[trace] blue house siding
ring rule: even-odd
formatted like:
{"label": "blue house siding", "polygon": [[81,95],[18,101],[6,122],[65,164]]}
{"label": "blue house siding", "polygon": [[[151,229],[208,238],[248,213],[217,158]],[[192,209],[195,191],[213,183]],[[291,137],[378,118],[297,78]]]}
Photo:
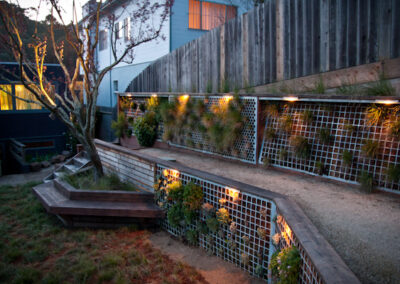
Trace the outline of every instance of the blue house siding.
{"label": "blue house siding", "polygon": [[96,128],[96,136],[101,139],[108,141],[113,141],[115,137],[111,128],[111,122],[116,119],[116,109],[117,97],[114,93],[114,81],[118,81],[118,92],[124,92],[134,76],[135,77],[147,67],[151,62],[138,64],[122,66],[112,69],[112,71],[107,73],[99,87],[99,95],[97,100],[98,112],[99,114]]}
{"label": "blue house siding", "polygon": [[[170,24],[170,37],[171,35],[170,44],[170,51],[172,51],[188,42],[197,38],[207,32],[203,30],[189,29],[189,0],[179,0],[174,2],[172,9],[172,14]],[[247,1],[235,0],[215,0],[211,1],[207,1],[205,2],[221,3],[219,4],[233,5],[237,7],[237,16],[241,15],[251,8],[249,4],[242,4]]]}

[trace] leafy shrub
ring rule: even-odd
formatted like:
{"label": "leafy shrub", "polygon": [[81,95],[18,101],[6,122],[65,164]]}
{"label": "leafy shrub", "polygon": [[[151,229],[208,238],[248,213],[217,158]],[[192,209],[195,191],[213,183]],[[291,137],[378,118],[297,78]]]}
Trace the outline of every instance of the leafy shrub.
{"label": "leafy shrub", "polygon": [[377,156],[379,153],[379,142],[375,140],[366,139],[363,144],[361,149],[362,149],[363,154],[367,157],[372,159],[377,157]]}
{"label": "leafy shrub", "polygon": [[145,112],[146,110],[146,105],[144,103],[140,103],[139,107],[140,111]]}
{"label": "leafy shrub", "polygon": [[203,192],[201,187],[197,185],[192,182],[191,182],[184,187],[183,196],[183,202],[184,206],[191,210],[198,210],[201,208],[203,197]]}
{"label": "leafy shrub", "polygon": [[169,223],[172,227],[178,227],[184,217],[183,211],[182,207],[180,203],[179,203],[172,205],[172,207],[168,210],[167,214],[167,218]]}
{"label": "leafy shrub", "polygon": [[344,150],[342,154],[342,160],[344,165],[347,166],[351,166],[353,162],[353,153],[347,150]]}
{"label": "leafy shrub", "polygon": [[368,193],[370,193],[374,190],[375,186],[375,183],[372,174],[368,173],[370,172],[362,171],[360,175],[359,180],[361,187],[362,190]]}
{"label": "leafy shrub", "polygon": [[391,165],[387,168],[386,173],[387,177],[390,182],[399,182],[400,180],[400,165]]}
{"label": "leafy shrub", "polygon": [[272,275],[277,281],[273,283],[286,284],[294,284],[298,283],[298,281],[300,270],[301,260],[299,250],[295,246],[291,246],[293,247],[283,249],[280,251],[278,250],[272,255],[271,260],[269,267],[271,271]]}
{"label": "leafy shrub", "polygon": [[170,199],[175,202],[181,203],[183,201],[184,187],[180,181],[173,181],[173,182],[167,185],[166,190],[169,200]]}
{"label": "leafy shrub", "polygon": [[309,158],[311,154],[311,146],[309,143],[307,138],[300,136],[293,136],[295,137],[291,137],[290,142],[293,148],[296,155],[297,156],[300,158],[305,159]]}
{"label": "leafy shrub", "polygon": [[138,117],[134,123],[134,132],[136,137],[138,141],[141,146],[149,147],[153,145],[155,141],[156,137],[156,126],[155,117],[149,114],[143,117]]}
{"label": "leafy shrub", "polygon": [[216,233],[218,230],[219,226],[219,222],[216,218],[212,217],[206,219],[206,223],[208,228],[211,232]]}
{"label": "leafy shrub", "polygon": [[111,126],[112,130],[113,129],[116,136],[116,137],[121,138],[125,136],[128,136],[129,124],[126,118],[125,113],[121,112],[118,116],[117,121],[112,121]]}
{"label": "leafy shrub", "polygon": [[282,160],[286,160],[289,154],[287,150],[285,148],[281,148],[278,153],[280,159]]}
{"label": "leafy shrub", "polygon": [[195,230],[187,230],[186,233],[186,238],[189,243],[190,244],[194,246],[198,244],[198,232]]}

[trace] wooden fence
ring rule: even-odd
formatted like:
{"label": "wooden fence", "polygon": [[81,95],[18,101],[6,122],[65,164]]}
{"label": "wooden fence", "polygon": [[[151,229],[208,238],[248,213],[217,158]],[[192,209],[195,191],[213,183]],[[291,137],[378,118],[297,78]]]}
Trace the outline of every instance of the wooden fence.
{"label": "wooden fence", "polygon": [[154,62],[133,80],[127,88],[126,92],[205,92],[211,88],[214,93],[228,82],[231,89],[262,85],[278,81],[375,62],[384,59],[400,57],[400,1],[392,0],[266,0],[264,4],[257,7],[240,17],[236,18],[175,50]]}

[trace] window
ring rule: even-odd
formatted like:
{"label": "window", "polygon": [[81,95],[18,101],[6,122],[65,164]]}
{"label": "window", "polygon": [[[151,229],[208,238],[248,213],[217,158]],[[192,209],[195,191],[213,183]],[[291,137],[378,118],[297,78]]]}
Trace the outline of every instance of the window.
{"label": "window", "polygon": [[11,85],[0,85],[0,110],[13,110],[12,99],[11,93],[12,93]]}
{"label": "window", "polygon": [[124,33],[124,37],[125,41],[131,40],[130,39],[130,19],[129,17],[124,19],[124,25],[123,29]]}
{"label": "window", "polygon": [[99,50],[103,50],[107,48],[107,40],[108,34],[107,30],[103,30],[99,32]]}
{"label": "window", "polygon": [[117,92],[118,90],[118,80],[114,80],[113,82],[113,86],[114,92]]}
{"label": "window", "polygon": [[208,2],[193,0],[189,0],[189,28],[193,29],[210,30],[218,26],[235,17],[236,17],[236,7],[227,5]]}
{"label": "window", "polygon": [[37,109],[41,109],[40,105],[34,103],[30,103],[20,99],[23,99],[33,101],[38,101],[34,95],[22,85],[15,85],[16,106],[16,110],[26,110]]}
{"label": "window", "polygon": [[120,22],[116,22],[118,23],[115,23],[114,28],[115,37],[116,39],[120,39],[121,38],[120,29]]}

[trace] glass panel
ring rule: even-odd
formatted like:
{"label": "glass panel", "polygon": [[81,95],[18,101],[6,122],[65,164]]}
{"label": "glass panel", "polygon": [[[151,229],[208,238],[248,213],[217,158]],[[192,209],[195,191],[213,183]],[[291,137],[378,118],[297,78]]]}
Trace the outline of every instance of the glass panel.
{"label": "glass panel", "polygon": [[18,99],[19,98],[20,98],[33,101],[38,101],[34,95],[22,85],[15,85],[16,105],[16,109],[19,110],[41,109],[41,106],[37,104],[33,103],[29,103],[25,101]]}
{"label": "glass panel", "polygon": [[11,110],[13,109],[12,102],[12,98],[11,94],[12,92],[11,85],[0,85],[0,109],[3,110]]}
{"label": "glass panel", "polygon": [[200,29],[200,1],[193,0],[189,0],[189,28],[194,29]]}
{"label": "glass panel", "polygon": [[213,3],[207,2],[202,2],[202,29],[206,30],[210,30],[224,23],[225,22],[226,10],[226,6],[222,4]]}

